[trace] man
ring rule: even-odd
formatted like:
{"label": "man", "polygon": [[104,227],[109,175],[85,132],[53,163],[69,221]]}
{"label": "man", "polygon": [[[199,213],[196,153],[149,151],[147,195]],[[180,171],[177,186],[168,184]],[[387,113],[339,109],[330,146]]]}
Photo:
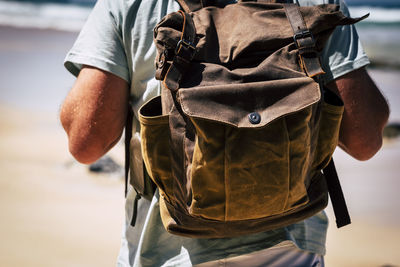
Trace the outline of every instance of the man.
{"label": "man", "polygon": [[[159,83],[154,80],[154,66],[155,48],[152,42],[152,30],[156,24],[166,14],[179,9],[178,4],[172,0],[130,0],[99,0],[72,49],[67,56],[65,64],[68,70],[78,77],[61,109],[61,121],[68,135],[70,152],[78,161],[88,164],[94,162],[108,151],[120,139],[126,119],[128,99],[132,101],[136,117],[138,108],[147,100],[160,93]],[[257,266],[323,266],[327,220],[326,215],[322,212],[304,221],[277,230],[234,238],[216,239],[196,239],[171,235],[164,230],[158,210],[158,193],[151,203],[145,200],[140,201],[136,227],[129,226],[133,208],[134,190],[129,190],[126,203],[126,224],[118,266],[189,266],[193,265],[206,266]],[[323,78],[327,88],[339,95],[345,104],[345,110],[340,133],[340,147],[355,158],[361,160],[368,160],[380,149],[382,142],[382,131],[389,114],[387,103],[364,68],[369,62],[360,44],[354,26],[345,26],[337,29],[323,52],[322,59],[326,73]],[[300,0],[299,5],[312,5],[326,3],[325,0]],[[341,2],[341,7],[344,13],[348,12],[346,6]]]}

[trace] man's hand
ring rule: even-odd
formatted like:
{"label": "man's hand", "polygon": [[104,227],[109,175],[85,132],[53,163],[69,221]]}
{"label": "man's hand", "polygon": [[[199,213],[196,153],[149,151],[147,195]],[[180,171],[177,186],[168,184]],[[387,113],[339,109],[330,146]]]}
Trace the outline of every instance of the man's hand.
{"label": "man's hand", "polygon": [[344,103],[345,108],[340,131],[339,142],[339,146],[349,154],[359,160],[367,160],[373,156],[382,146],[382,135],[383,129],[387,122],[389,114],[389,108],[385,99],[365,69],[363,68],[351,72],[341,77],[327,85],[328,89],[334,92],[340,96]]}
{"label": "man's hand", "polygon": [[84,66],[81,71],[73,87],[67,96],[61,108],[60,117],[61,122],[68,136],[69,142],[69,149],[71,153],[79,162],[88,164],[94,162],[102,156],[117,143],[122,134],[126,120],[129,93],[128,84],[126,81],[110,73],[88,66]]}

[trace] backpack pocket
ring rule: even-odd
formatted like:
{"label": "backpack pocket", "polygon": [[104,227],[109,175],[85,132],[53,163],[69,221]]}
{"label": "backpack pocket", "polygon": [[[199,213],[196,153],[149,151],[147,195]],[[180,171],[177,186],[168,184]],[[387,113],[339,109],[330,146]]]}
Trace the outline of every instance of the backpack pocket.
{"label": "backpack pocket", "polygon": [[321,108],[321,113],[319,129],[317,145],[315,150],[314,159],[312,167],[313,170],[320,170],[326,167],[330,160],[338,144],[339,137],[339,133],[341,121],[343,116],[344,108],[343,102],[335,95],[328,91],[325,94],[325,98]]}
{"label": "backpack pocket", "polygon": [[149,101],[140,108],[139,113],[139,119],[141,127],[140,131],[142,151],[143,158],[147,171],[149,175],[160,190],[160,194],[165,197],[172,193],[173,188],[172,183],[169,138],[170,138],[169,131],[169,115],[162,115],[161,106],[161,97],[157,96]]}
{"label": "backpack pocket", "polygon": [[311,119],[315,105],[320,99],[319,86],[306,78],[297,78],[292,80],[217,86],[188,89],[180,89],[178,98],[183,111],[190,119],[195,129],[196,135],[191,170],[192,199],[189,210],[190,214],[207,219],[221,221],[232,221],[258,219],[286,213],[309,203],[305,181],[308,176],[308,170],[311,163],[310,158]]}
{"label": "backpack pocket", "polygon": [[[309,129],[303,124],[299,127],[288,126],[287,118],[282,118],[272,122],[265,127],[253,129],[249,128],[238,128],[214,122],[209,122],[198,119],[192,119],[198,133],[193,156],[191,179],[193,201],[190,208],[190,213],[204,218],[222,221],[231,221],[263,218],[286,212],[308,203],[307,191],[304,184],[307,163],[309,159]],[[298,129],[302,136],[292,142],[291,137]],[[306,115],[305,120],[309,118],[310,107],[302,111]]]}

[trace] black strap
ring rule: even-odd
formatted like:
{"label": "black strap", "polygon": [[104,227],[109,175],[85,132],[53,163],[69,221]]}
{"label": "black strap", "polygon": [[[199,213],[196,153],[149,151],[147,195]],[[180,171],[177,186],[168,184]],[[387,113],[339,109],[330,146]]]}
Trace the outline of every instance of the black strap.
{"label": "black strap", "polygon": [[132,133],[133,113],[132,108],[130,104],[128,104],[127,119],[126,118],[125,133],[125,197],[127,196],[128,188],[129,171],[130,165],[130,142],[132,137]]}
{"label": "black strap", "polygon": [[331,201],[336,219],[336,223],[338,228],[342,227],[351,223],[351,221],[345,200],[343,193],[338,176],[336,170],[333,159],[331,159],[329,163],[323,170],[326,180]]}
{"label": "black strap", "polygon": [[135,190],[136,192],[136,194],[133,205],[133,212],[130,224],[133,228],[134,227],[136,223],[137,213],[138,206],[138,202],[141,198],[140,194]]}

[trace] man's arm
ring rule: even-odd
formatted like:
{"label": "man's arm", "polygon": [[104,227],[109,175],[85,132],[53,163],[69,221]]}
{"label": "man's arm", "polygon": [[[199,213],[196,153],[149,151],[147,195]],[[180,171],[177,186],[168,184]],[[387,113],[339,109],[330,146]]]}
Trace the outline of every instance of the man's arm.
{"label": "man's arm", "polygon": [[88,164],[94,162],[102,156],[117,143],[122,134],[126,120],[128,98],[129,94],[128,83],[120,77],[93,67],[84,66],[80,72],[78,77],[74,85],[67,96],[61,108],[60,117],[61,122],[68,136],[70,153],[80,162]]}
{"label": "man's arm", "polygon": [[389,108],[385,99],[365,69],[361,68],[353,71],[335,80],[327,85],[328,89],[334,92],[340,96],[344,103],[345,108],[340,131],[339,142],[339,146],[350,155],[359,160],[368,160],[382,147],[382,137],[383,129],[388,120],[389,112]]}

